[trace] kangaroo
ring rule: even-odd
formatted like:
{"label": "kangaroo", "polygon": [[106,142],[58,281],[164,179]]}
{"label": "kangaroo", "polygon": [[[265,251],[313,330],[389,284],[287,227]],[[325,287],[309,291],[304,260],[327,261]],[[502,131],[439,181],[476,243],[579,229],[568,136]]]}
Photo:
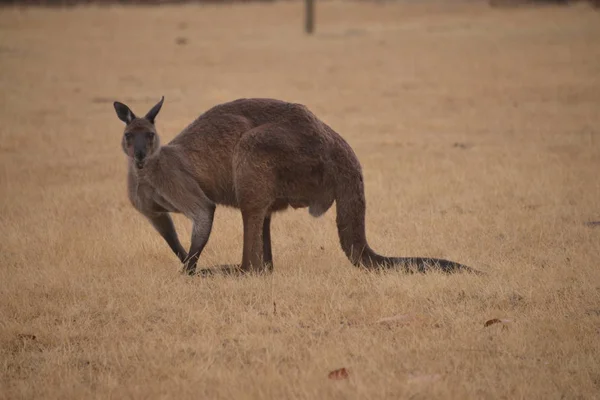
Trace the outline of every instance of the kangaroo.
{"label": "kangaroo", "polygon": [[[365,196],[361,166],[353,150],[344,139],[303,105],[272,99],[241,99],[215,106],[202,114],[166,145],[161,146],[154,121],[164,102],[164,97],[141,118],[137,117],[126,104],[114,102],[117,117],[126,124],[121,145],[128,158],[128,195],[133,206],[148,219],[183,264],[183,271],[191,275],[195,273],[198,260],[209,238],[217,204],[241,209],[243,223],[243,255],[239,271],[270,272],[273,267],[270,231],[271,214],[289,208],[306,208],[313,217],[320,217],[336,202],[336,219],[341,247],[352,264],[370,269],[399,267],[407,271],[424,272],[433,268],[446,272],[464,271],[477,272],[466,266],[443,259],[416,257],[385,257],[374,252],[367,242],[365,230]],[[169,213],[182,213],[193,222],[190,250],[186,252],[180,242]]]}

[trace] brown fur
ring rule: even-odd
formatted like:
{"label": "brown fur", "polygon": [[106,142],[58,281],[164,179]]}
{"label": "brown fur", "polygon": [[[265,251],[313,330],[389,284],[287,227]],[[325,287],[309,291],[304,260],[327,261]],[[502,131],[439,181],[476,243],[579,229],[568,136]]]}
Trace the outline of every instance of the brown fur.
{"label": "brown fur", "polygon": [[[162,105],[162,100],[143,118],[137,118],[125,104],[115,102],[115,108],[120,119],[126,122],[123,149],[130,159],[128,178],[129,198],[136,209],[147,217],[184,264],[186,273],[193,274],[199,257],[210,235],[216,204],[239,208],[242,213],[244,232],[242,271],[262,271],[272,269],[270,234],[270,215],[289,207],[298,208],[308,207],[310,214],[317,217],[323,214],[336,202],[338,230],[342,249],[353,264],[371,268],[400,266],[408,270],[413,265],[419,272],[434,267],[447,272],[472,269],[455,262],[429,258],[396,258],[380,256],[369,247],[365,233],[365,199],[361,166],[354,152],[344,139],[302,105],[270,99],[241,99],[211,108],[195,120],[167,145],[160,147],[153,122]],[[180,212],[193,221],[193,232],[189,254],[181,247],[168,212]]]}

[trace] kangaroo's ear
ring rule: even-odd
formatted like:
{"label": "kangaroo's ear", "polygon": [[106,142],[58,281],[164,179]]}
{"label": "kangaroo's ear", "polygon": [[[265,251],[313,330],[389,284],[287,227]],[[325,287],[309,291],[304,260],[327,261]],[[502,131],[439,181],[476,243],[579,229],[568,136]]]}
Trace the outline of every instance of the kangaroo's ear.
{"label": "kangaroo's ear", "polygon": [[130,110],[128,106],[122,103],[114,101],[114,107],[116,111],[117,115],[119,119],[127,124],[131,123],[132,120],[136,117],[132,111]]}
{"label": "kangaroo's ear", "polygon": [[154,124],[155,119],[161,108],[163,104],[164,100],[164,96],[162,96],[161,100],[146,114],[145,118],[149,121]]}

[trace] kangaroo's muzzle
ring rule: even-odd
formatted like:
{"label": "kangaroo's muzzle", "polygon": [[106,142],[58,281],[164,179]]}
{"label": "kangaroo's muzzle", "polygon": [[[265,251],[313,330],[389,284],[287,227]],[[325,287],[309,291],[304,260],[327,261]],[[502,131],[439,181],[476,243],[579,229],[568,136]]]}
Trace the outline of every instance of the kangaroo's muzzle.
{"label": "kangaroo's muzzle", "polygon": [[145,152],[140,151],[136,151],[134,154],[134,160],[135,164],[138,169],[142,169],[143,168],[146,155]]}

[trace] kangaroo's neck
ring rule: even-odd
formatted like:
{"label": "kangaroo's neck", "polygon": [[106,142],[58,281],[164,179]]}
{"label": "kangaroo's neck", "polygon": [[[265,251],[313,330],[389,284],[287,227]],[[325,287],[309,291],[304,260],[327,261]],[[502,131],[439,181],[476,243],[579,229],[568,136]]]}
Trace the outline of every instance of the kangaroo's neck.
{"label": "kangaroo's neck", "polygon": [[128,160],[128,167],[129,175],[133,178],[140,180],[146,180],[151,177],[151,171],[156,168],[161,154],[162,147],[156,151],[152,154],[146,157],[142,166],[138,166],[133,158],[129,157]]}
{"label": "kangaroo's neck", "polygon": [[139,210],[143,212],[150,210],[155,210],[155,204],[160,197],[158,184],[160,181],[160,171],[156,171],[159,166],[160,149],[145,159],[141,169],[132,157],[128,159],[128,171],[127,175],[128,185],[128,192],[129,198],[133,205]]}

